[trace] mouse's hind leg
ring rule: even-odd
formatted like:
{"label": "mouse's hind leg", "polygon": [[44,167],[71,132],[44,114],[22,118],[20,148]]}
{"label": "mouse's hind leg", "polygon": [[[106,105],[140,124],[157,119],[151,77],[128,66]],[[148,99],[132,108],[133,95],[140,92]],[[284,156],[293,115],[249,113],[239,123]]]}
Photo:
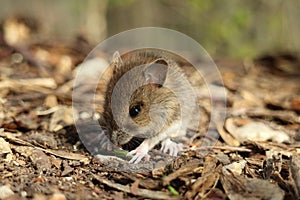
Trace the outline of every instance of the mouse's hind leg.
{"label": "mouse's hind leg", "polygon": [[183,144],[181,143],[177,143],[173,141],[169,138],[166,139],[161,142],[161,149],[160,149],[163,153],[167,153],[172,156],[177,156],[177,154],[181,151],[183,151]]}
{"label": "mouse's hind leg", "polygon": [[[186,134],[186,133],[185,129],[181,129],[177,130],[175,128],[175,131],[171,132],[166,139],[162,140],[161,144],[161,148],[160,151],[164,152],[162,153],[167,153],[172,156],[177,156],[177,154],[181,151],[183,151],[183,146],[182,140]],[[175,139],[175,141],[173,140],[171,139]],[[177,139],[180,138],[180,140]]]}

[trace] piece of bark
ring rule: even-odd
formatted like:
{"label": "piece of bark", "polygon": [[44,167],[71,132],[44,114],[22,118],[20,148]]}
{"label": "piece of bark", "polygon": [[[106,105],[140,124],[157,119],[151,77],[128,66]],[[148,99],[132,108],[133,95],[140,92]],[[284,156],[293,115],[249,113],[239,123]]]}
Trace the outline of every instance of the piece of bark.
{"label": "piece of bark", "polygon": [[249,178],[238,175],[235,174],[224,168],[222,169],[221,178],[221,182],[226,193],[227,194],[229,199],[234,200],[247,199],[245,200],[273,199],[280,200],[284,198],[284,193],[278,186],[273,184],[266,180],[262,180],[255,178]]}

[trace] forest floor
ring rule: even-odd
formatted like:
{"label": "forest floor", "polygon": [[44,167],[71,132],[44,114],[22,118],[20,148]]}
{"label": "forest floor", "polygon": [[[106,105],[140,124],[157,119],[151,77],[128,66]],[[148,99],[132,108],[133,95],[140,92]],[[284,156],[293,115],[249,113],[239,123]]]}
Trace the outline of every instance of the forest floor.
{"label": "forest floor", "polygon": [[[257,199],[300,199],[300,60],[296,55],[288,54],[265,55],[254,60],[240,61],[225,59],[214,59],[222,75],[227,94],[227,117],[224,125],[217,126],[217,131],[220,136],[204,157],[201,153],[201,149],[191,148],[175,158],[167,166],[138,173],[120,171],[107,166],[89,153],[81,143],[75,128],[72,113],[72,85],[76,67],[85,57],[91,48],[81,40],[69,46],[57,43],[34,43],[13,44],[1,37],[0,45],[0,199],[49,199],[53,200],[64,199]],[[200,144],[205,138],[200,136],[195,143]],[[206,109],[208,116],[210,110]]]}

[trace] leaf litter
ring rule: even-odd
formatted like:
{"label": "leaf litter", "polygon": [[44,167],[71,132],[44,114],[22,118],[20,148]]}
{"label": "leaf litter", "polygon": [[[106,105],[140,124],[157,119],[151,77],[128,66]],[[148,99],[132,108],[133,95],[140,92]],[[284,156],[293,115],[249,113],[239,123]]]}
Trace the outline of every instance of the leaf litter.
{"label": "leaf litter", "polygon": [[[83,60],[87,52],[80,51],[71,45],[52,43],[34,43],[29,40],[25,43],[11,42],[0,38],[0,175],[0,199],[166,199],[300,199],[300,98],[299,59],[285,60],[284,69],[279,62],[266,62],[266,60],[279,60],[283,58],[280,54],[263,55],[252,61],[241,61],[229,59],[218,59],[216,64],[220,69],[228,97],[227,107],[228,111],[225,125],[217,124],[215,131],[221,136],[214,146],[198,147],[205,140],[204,136],[211,111],[209,107],[209,96],[205,94],[205,89],[199,88],[202,93],[199,102],[203,104],[203,116],[201,120],[201,128],[191,147],[173,160],[168,166],[140,173],[122,172],[109,167],[96,158],[92,157],[80,142],[73,123],[71,111],[72,101],[72,86],[77,65]],[[210,152],[206,157],[201,156],[202,150]]]}

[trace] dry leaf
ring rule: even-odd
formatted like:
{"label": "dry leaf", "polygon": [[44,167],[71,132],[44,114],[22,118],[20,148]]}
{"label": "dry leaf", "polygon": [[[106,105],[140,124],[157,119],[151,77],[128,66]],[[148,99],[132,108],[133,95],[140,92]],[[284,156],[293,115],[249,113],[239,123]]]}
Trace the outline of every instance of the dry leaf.
{"label": "dry leaf", "polygon": [[245,167],[247,162],[244,160],[240,160],[242,161],[234,162],[232,163],[223,167],[224,169],[229,170],[234,173],[239,175],[243,173],[242,172]]}
{"label": "dry leaf", "polygon": [[8,198],[14,194],[15,193],[11,190],[9,185],[3,185],[5,186],[0,186],[0,199],[4,199]]}
{"label": "dry leaf", "polygon": [[11,145],[7,142],[1,137],[0,138],[0,159],[4,158],[3,160],[7,162],[11,162],[13,158],[13,156],[10,146]]}
{"label": "dry leaf", "polygon": [[61,176],[65,176],[71,174],[69,173],[73,172],[74,169],[73,168],[69,166],[68,162],[67,162],[65,159],[62,163],[63,170]]}
{"label": "dry leaf", "polygon": [[256,141],[267,141],[269,140],[280,143],[286,142],[290,142],[290,137],[284,132],[279,130],[275,130],[271,128],[267,125],[261,122],[256,122],[252,121],[245,125],[239,127],[235,125],[233,120],[232,119],[228,119],[225,124],[226,128],[230,133],[230,134],[234,136],[238,141],[243,142],[247,140]]}
{"label": "dry leaf", "polygon": [[54,135],[53,134],[49,134],[45,135],[45,132],[34,132],[29,135],[29,139],[31,142],[33,144],[44,147],[45,148],[57,149],[58,148],[57,141],[54,137]]}
{"label": "dry leaf", "polygon": [[9,143],[5,141],[1,136],[0,139],[0,155],[5,154],[12,153],[12,151],[11,151]]}
{"label": "dry leaf", "polygon": [[243,199],[248,200],[273,199],[280,200],[284,198],[284,192],[276,185],[272,184],[268,181],[266,180],[262,180],[255,178],[248,178],[238,175],[236,175],[227,170],[228,169],[223,168],[222,171],[221,182],[225,191],[228,196],[229,199],[234,200],[238,200]]}
{"label": "dry leaf", "polygon": [[137,180],[131,185],[130,189],[131,193],[135,195],[138,193],[139,187],[139,180]]}
{"label": "dry leaf", "polygon": [[192,188],[193,189],[187,192],[185,197],[188,199],[194,199],[196,194],[198,200],[199,199],[203,199],[210,190],[215,187],[217,183],[219,180],[219,174],[214,171],[212,171],[212,173],[206,175],[198,178],[194,184],[193,182]]}
{"label": "dry leaf", "polygon": [[292,109],[295,110],[300,111],[300,97],[297,97],[293,98],[290,100],[291,106]]}
{"label": "dry leaf", "polygon": [[31,152],[33,153],[29,156],[32,162],[36,167],[39,171],[45,171],[51,168],[51,163],[49,158],[50,157],[46,155],[43,151],[36,149],[35,149]]}
{"label": "dry leaf", "polygon": [[66,126],[74,124],[72,107],[64,106],[59,106],[59,110],[58,108],[53,114],[50,121],[49,130],[54,132],[58,131]]}
{"label": "dry leaf", "polygon": [[218,125],[217,123],[217,129],[219,133],[222,138],[228,145],[236,147],[236,146],[240,146],[240,142],[226,131],[223,127],[222,125]]}
{"label": "dry leaf", "polygon": [[62,161],[61,159],[54,157],[56,156],[51,156],[50,159],[51,163],[58,169],[60,169]]}

